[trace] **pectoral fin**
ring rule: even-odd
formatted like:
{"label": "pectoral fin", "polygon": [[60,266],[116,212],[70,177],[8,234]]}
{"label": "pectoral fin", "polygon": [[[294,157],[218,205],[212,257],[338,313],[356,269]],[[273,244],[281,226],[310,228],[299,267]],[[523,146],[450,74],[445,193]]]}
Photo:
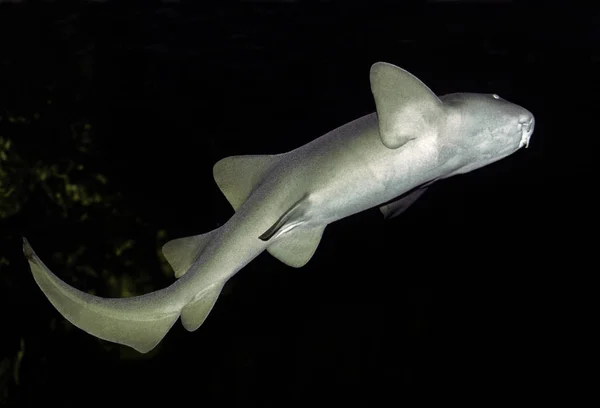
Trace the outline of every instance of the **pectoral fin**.
{"label": "pectoral fin", "polygon": [[371,88],[376,105],[380,136],[383,143],[386,147],[395,149],[414,139],[437,131],[440,121],[445,115],[442,102],[424,83],[408,72],[398,67],[388,63],[378,62],[371,67],[370,76]]}
{"label": "pectoral fin", "polygon": [[427,189],[426,185],[418,188],[396,200],[384,205],[380,207],[380,210],[384,216],[385,219],[390,219],[396,217],[406,211]]}

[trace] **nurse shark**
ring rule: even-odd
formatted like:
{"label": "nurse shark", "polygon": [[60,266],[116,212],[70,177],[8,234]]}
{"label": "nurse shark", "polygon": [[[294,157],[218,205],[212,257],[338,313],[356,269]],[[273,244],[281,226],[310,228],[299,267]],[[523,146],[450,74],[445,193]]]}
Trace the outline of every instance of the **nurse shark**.
{"label": "nurse shark", "polygon": [[228,280],[265,250],[289,266],[298,268],[306,264],[314,253],[328,224],[370,208],[379,207],[387,219],[402,213],[435,181],[471,171],[497,161],[528,145],[534,129],[534,116],[529,111],[494,94],[455,93],[437,97],[424,83],[408,72],[390,63],[376,62],[370,68],[370,84],[377,111],[341,126],[302,146],[283,154],[230,156],[218,161],[213,168],[214,180],[236,212],[223,226],[207,233],[176,239],[166,243],[162,250],[178,279],[166,288],[139,296],[124,298],[104,298],[88,294],[65,283],[48,269],[24,238],[24,252],[35,280],[48,299],[67,320],[88,333],[105,340],[129,346],[142,353],[152,350],[180,317],[186,330],[194,331],[204,322]]}

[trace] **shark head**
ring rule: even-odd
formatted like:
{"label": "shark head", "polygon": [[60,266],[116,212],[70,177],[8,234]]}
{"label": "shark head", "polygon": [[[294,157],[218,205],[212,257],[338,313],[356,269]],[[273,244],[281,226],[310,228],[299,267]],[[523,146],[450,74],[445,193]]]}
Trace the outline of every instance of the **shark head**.
{"label": "shark head", "polygon": [[434,135],[439,139],[442,160],[448,159],[448,154],[460,156],[451,161],[468,167],[467,171],[484,166],[509,155],[523,146],[527,147],[534,128],[534,117],[530,112],[493,94],[456,93],[438,97],[420,80],[403,69],[389,63],[379,62],[372,65],[370,73],[371,88],[377,109],[379,132],[383,144],[390,149],[397,149],[413,139]]}
{"label": "shark head", "polygon": [[445,107],[447,122],[446,126],[447,132],[440,136],[441,143],[446,146],[451,146],[453,153],[457,156],[459,167],[453,174],[465,173],[492,163],[510,155],[523,147],[528,147],[536,123],[533,114],[520,106],[507,101],[495,94],[455,93],[441,97]]}

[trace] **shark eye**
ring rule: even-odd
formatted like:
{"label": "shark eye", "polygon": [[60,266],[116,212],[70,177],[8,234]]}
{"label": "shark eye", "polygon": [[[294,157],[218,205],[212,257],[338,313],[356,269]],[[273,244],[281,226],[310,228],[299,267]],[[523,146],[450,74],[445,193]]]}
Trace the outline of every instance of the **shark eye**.
{"label": "shark eye", "polygon": [[500,99],[499,95],[495,94],[492,95],[494,99]]}

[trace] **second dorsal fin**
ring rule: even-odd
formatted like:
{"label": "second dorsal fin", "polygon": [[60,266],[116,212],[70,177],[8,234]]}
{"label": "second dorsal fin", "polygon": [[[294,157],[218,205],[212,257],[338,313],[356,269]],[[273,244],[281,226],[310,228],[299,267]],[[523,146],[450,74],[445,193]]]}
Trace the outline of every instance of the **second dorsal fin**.
{"label": "second dorsal fin", "polygon": [[174,239],[168,242],[162,247],[162,252],[163,254],[174,271],[176,279],[184,275],[196,260],[205,247],[211,240],[216,229],[212,231],[204,234]]}

